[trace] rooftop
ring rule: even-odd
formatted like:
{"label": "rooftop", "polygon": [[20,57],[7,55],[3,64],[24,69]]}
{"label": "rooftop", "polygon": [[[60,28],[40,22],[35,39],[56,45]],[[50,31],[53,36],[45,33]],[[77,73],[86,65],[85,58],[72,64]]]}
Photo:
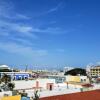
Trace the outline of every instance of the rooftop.
{"label": "rooftop", "polygon": [[0,65],[0,69],[10,69],[9,66],[5,65]]}
{"label": "rooftop", "polygon": [[67,94],[54,96],[46,97],[39,99],[42,100],[100,100],[100,90],[96,90],[92,91],[84,92],[77,93]]}

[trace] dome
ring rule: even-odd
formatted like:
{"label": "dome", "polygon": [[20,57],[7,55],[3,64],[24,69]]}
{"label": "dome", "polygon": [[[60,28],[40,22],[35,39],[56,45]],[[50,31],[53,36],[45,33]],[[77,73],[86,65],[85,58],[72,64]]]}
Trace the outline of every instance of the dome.
{"label": "dome", "polygon": [[10,69],[9,66],[5,65],[0,65],[0,69]]}

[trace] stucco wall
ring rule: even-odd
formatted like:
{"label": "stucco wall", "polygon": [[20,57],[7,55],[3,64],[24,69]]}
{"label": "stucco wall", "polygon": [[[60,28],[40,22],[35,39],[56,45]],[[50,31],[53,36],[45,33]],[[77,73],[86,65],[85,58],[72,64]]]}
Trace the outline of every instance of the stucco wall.
{"label": "stucco wall", "polygon": [[80,82],[80,77],[78,76],[66,76],[66,81],[71,82]]}
{"label": "stucco wall", "polygon": [[[68,82],[84,82],[88,83],[89,82],[89,78],[88,80],[87,76],[66,76],[66,81]],[[82,81],[82,80],[83,80],[84,81]]]}
{"label": "stucco wall", "polygon": [[15,85],[15,89],[26,89],[36,87],[36,81],[40,82],[39,83],[39,87],[44,87],[42,88],[46,89],[47,83],[55,83],[55,79],[39,79],[37,80],[22,81],[14,81]]}
{"label": "stucco wall", "polygon": [[4,97],[0,100],[21,100],[21,96],[19,95],[15,96],[12,96]]}

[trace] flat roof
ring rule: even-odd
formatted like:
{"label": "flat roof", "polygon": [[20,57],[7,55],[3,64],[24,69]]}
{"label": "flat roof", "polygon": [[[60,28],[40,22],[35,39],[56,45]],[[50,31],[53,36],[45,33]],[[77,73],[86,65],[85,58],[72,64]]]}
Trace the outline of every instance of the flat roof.
{"label": "flat roof", "polygon": [[40,98],[40,100],[100,100],[100,90],[96,90],[92,91],[82,92],[77,93],[67,94],[54,96],[46,97]]}

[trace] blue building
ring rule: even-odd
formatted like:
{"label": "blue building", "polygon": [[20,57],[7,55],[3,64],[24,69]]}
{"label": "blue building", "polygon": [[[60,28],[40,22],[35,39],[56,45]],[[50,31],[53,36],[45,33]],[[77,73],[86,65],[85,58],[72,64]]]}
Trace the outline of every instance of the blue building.
{"label": "blue building", "polygon": [[0,72],[0,74],[1,78],[4,74],[10,75],[8,76],[11,76],[12,80],[24,80],[29,78],[30,76],[31,78],[31,74],[28,72]]}
{"label": "blue building", "polygon": [[31,75],[29,72],[16,72],[8,66],[6,65],[0,65],[0,77],[1,77],[5,74],[9,75],[10,76],[12,80],[22,80],[27,79],[32,76]]}

